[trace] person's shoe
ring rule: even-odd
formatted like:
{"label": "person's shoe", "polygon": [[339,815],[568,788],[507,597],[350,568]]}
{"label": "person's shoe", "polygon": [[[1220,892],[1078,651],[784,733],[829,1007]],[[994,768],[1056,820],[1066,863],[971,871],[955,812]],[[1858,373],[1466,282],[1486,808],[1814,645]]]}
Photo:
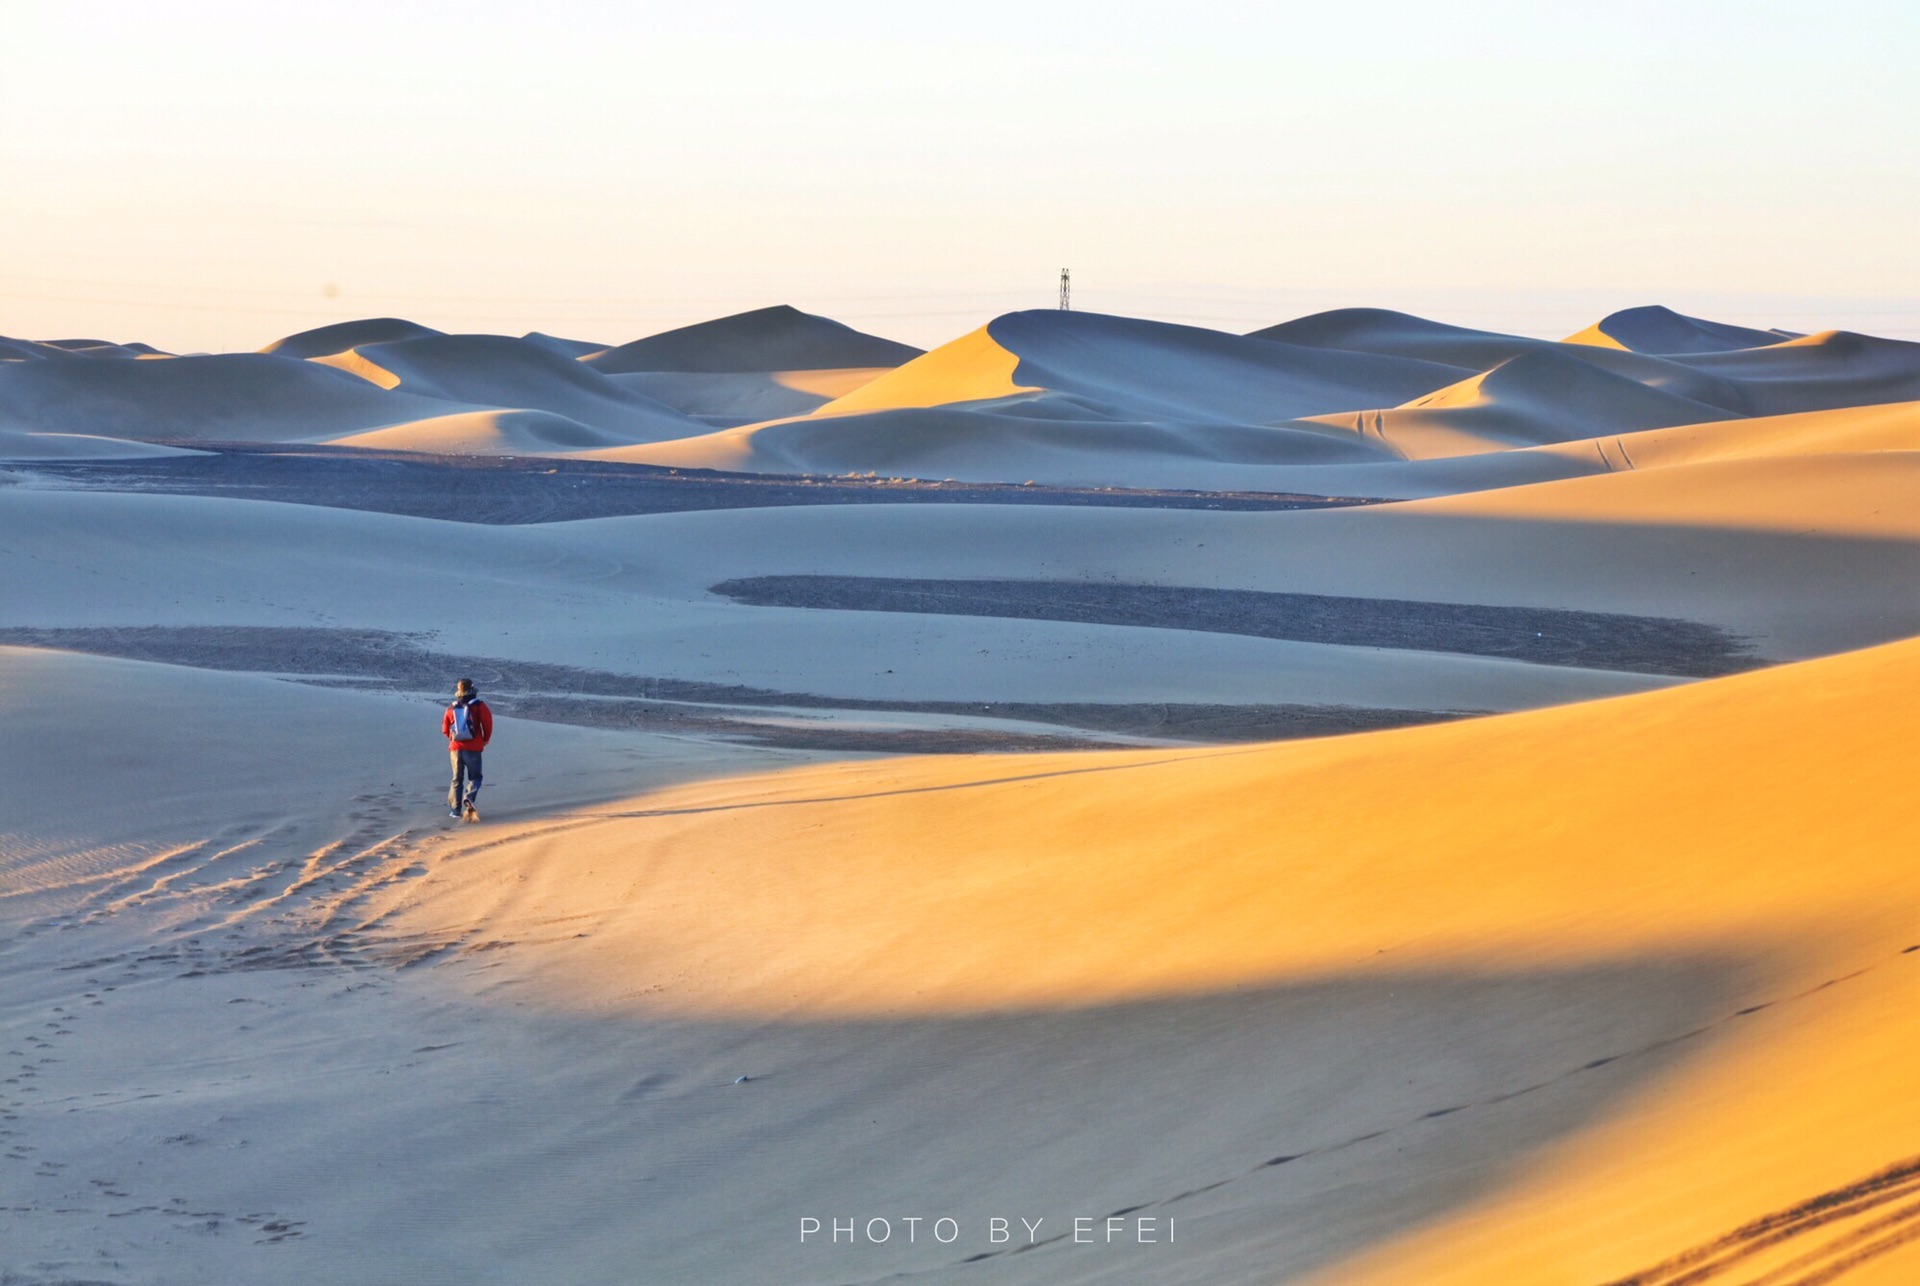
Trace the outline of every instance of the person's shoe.
{"label": "person's shoe", "polygon": [[469,803],[465,806],[464,813],[464,821],[471,823],[476,823],[480,820],[480,816],[474,803]]}
{"label": "person's shoe", "polygon": [[450,818],[460,819],[462,816],[462,811],[457,808],[450,809],[448,814]]}

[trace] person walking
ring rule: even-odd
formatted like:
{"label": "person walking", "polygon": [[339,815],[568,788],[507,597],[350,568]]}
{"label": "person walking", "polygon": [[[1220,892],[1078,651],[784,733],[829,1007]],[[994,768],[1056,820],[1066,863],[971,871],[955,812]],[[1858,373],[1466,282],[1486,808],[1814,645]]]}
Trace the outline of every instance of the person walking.
{"label": "person walking", "polygon": [[491,711],[480,698],[470,678],[457,679],[454,699],[443,715],[442,730],[449,742],[452,777],[448,798],[450,816],[478,823],[477,797],[482,784],[482,753],[494,732]]}

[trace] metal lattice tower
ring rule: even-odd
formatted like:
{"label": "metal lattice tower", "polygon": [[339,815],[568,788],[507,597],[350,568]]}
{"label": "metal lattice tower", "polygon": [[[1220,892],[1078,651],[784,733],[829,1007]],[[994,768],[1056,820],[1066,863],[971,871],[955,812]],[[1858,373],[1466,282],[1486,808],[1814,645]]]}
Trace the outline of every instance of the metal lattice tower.
{"label": "metal lattice tower", "polygon": [[1059,286],[1059,296],[1058,309],[1064,311],[1070,309],[1070,274],[1068,269],[1064,268],[1060,271]]}

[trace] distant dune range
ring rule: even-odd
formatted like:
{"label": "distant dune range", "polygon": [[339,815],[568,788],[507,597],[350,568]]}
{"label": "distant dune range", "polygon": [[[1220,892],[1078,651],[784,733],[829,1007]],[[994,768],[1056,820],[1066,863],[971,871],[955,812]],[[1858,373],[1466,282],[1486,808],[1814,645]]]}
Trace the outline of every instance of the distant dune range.
{"label": "distant dune range", "polygon": [[0,340],[0,458],[129,456],[148,444],[279,440],[443,454],[573,455],[670,466],[787,473],[864,473],[1081,486],[1181,487],[1396,497],[1443,494],[1623,466],[1593,451],[1515,457],[1528,448],[1556,448],[1681,426],[1920,401],[1920,346],[1834,330],[1810,336],[1725,325],[1654,307],[1626,309],[1561,342],[1472,330],[1374,308],[1321,313],[1240,336],[1185,326],[1058,310],[1012,313],[929,353],[786,307],[770,307],[615,345],[546,336],[451,335],[395,317],[341,323],[283,338],[259,353],[170,359],[145,345]]}
{"label": "distant dune range", "polygon": [[[1920,345],[1834,330],[1802,336],[1635,307],[1560,341],[1472,330],[1378,309],[1336,310],[1242,335],[1099,314],[1016,312],[924,352],[787,308],[768,308],[627,342],[450,333],[394,317],[327,325],[246,354],[176,355],[97,339],[0,341],[0,1276],[8,1281],[849,1281],[1897,1286],[1920,1276],[1920,929],[1911,690],[1920,679]],[[457,674],[476,678],[500,713],[477,827],[447,818],[439,713]],[[894,1217],[888,1243],[803,1245],[802,1218]],[[1154,1222],[1178,1244],[1075,1245],[1073,1218]],[[988,1217],[1043,1217],[1031,1248],[988,1240]],[[959,1219],[962,1241],[905,1240],[903,1217]]]}

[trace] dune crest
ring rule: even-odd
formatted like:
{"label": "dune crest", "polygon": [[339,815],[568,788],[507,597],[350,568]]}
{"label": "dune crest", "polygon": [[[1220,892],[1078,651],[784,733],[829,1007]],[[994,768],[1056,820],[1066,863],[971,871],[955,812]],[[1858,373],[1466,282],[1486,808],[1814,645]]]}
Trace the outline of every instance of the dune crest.
{"label": "dune crest", "polygon": [[1614,348],[1655,355],[1698,354],[1770,346],[1790,337],[1790,333],[1776,330],[1759,330],[1687,316],[1662,306],[1652,305],[1621,310],[1566,338],[1565,343]]}
{"label": "dune crest", "polygon": [[785,304],[699,323],[640,339],[581,359],[604,374],[664,371],[718,374],[786,370],[897,366],[921,356],[922,350],[864,333],[830,319],[808,314]]}
{"label": "dune crest", "polygon": [[295,358],[308,359],[339,354],[363,345],[380,344],[443,335],[441,331],[404,319],[387,317],[362,319],[332,324],[286,336],[263,347],[260,352]]}
{"label": "dune crest", "polygon": [[1396,311],[1373,308],[1347,308],[1318,313],[1251,332],[1248,337],[1297,345],[1411,358],[1482,371],[1537,347],[1546,341],[1455,326]]}

